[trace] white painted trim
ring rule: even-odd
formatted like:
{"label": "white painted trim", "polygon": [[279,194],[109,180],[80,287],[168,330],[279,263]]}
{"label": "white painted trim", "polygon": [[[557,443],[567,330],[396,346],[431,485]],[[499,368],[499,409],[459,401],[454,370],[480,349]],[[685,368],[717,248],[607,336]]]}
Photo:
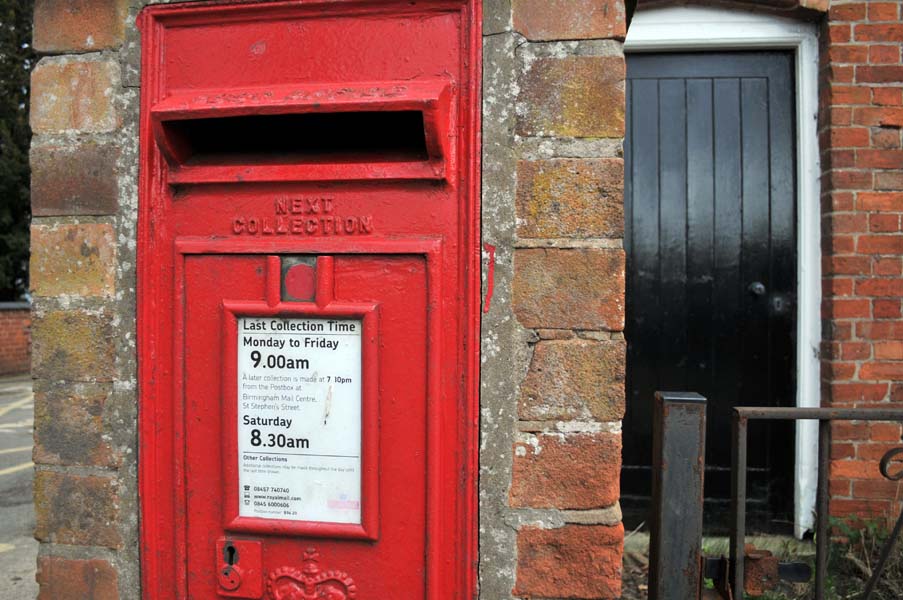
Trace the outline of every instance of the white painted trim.
{"label": "white painted trim", "polygon": [[[636,12],[625,42],[625,52],[743,49],[792,49],[796,55],[797,122],[798,132],[798,268],[797,371],[797,406],[820,406],[820,373],[819,350],[821,338],[820,304],[821,300],[820,165],[817,132],[818,100],[818,49],[817,30],[814,25],[785,18],[742,11],[695,7],[673,7]],[[813,527],[817,479],[817,421],[799,421],[797,427],[795,481],[795,534],[800,537]]]}

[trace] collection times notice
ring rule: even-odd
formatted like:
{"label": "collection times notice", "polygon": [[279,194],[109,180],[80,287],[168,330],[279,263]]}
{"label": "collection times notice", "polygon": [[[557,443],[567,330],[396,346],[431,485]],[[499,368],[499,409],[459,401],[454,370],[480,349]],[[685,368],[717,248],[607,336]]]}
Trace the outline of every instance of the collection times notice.
{"label": "collection times notice", "polygon": [[238,409],[239,515],[245,517],[357,524],[361,522],[361,356],[362,322],[358,320],[336,319],[246,317],[238,319]]}

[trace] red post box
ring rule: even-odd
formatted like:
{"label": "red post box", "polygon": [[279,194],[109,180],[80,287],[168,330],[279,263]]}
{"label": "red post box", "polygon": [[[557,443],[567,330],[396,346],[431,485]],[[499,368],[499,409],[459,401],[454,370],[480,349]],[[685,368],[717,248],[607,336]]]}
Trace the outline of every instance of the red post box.
{"label": "red post box", "polygon": [[143,36],[139,243],[140,476],[143,590],[145,598],[389,599],[394,600],[472,598],[475,590],[479,315],[478,133],[479,3],[472,0],[383,1],[305,0],[291,2],[155,6],[144,11],[139,20]]}

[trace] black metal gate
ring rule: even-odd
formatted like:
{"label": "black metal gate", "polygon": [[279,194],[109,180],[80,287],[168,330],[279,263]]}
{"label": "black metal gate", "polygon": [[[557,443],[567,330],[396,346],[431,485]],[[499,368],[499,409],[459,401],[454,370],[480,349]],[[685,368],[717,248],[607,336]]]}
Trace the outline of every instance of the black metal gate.
{"label": "black metal gate", "polygon": [[[732,424],[731,517],[730,553],[728,558],[705,557],[702,553],[703,491],[706,439],[706,399],[696,393],[676,392],[656,392],[654,408],[653,476],[653,510],[651,521],[649,596],[650,600],[684,600],[707,597],[731,599],[760,596],[783,579],[806,582],[812,576],[808,566],[784,563],[767,553],[759,552],[746,545],[747,453],[749,423],[753,421],[790,422],[801,420],[817,420],[819,424],[818,477],[816,526],[815,599],[825,599],[829,539],[828,500],[828,475],[831,421],[903,421],[903,409],[855,409],[756,407],[734,407]],[[879,560],[860,598],[866,600],[872,596],[890,553],[903,528],[902,512],[889,538],[882,549]],[[903,470],[891,472],[892,464],[903,456],[903,448],[895,448],[884,455],[877,467],[885,478],[896,481],[903,480]],[[703,578],[715,580],[714,590],[703,589]]]}

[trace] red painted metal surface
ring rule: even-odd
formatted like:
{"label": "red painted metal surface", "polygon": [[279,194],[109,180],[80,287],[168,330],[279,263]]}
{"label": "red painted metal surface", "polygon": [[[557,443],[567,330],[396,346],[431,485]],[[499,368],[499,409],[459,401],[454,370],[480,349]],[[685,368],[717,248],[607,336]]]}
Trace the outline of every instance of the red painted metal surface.
{"label": "red painted metal surface", "polygon": [[[320,0],[267,3],[169,5],[148,8],[138,17],[143,36],[139,239],[139,315],[140,475],[143,597],[157,599],[234,597],[292,597],[465,599],[475,594],[479,319],[479,1]],[[361,524],[238,517],[237,462],[237,319],[243,316],[295,318],[349,317],[362,320]],[[248,593],[240,581],[245,566],[227,573],[223,546],[232,540],[237,548],[260,542],[262,564]],[[407,123],[412,112],[421,124],[408,145],[393,139],[372,139],[375,132]],[[321,148],[317,140],[292,139],[299,127],[335,127],[341,143]],[[203,136],[221,126],[230,133],[211,142]],[[348,124],[373,123],[353,132]],[[257,121],[259,116],[289,121]]]}

